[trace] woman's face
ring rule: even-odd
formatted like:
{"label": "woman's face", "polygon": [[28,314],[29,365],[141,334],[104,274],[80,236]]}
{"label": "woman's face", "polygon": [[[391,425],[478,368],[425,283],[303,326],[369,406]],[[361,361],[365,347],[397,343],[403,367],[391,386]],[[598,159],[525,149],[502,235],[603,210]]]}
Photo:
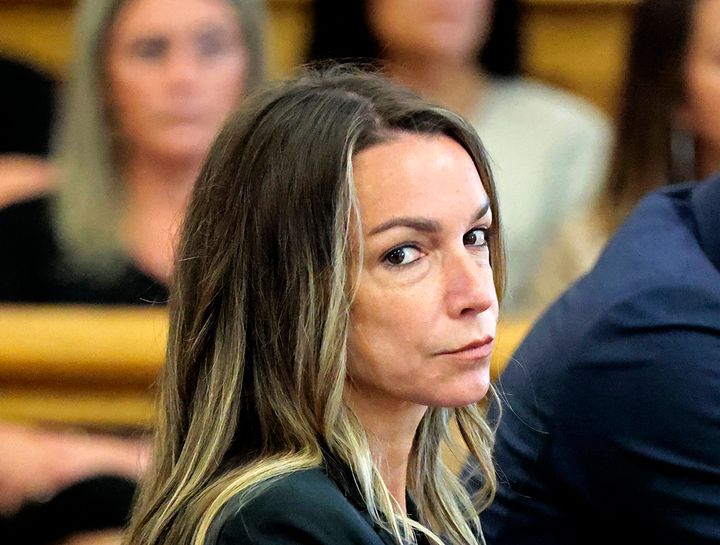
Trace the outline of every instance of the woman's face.
{"label": "woman's face", "polygon": [[353,171],[358,194],[364,250],[357,294],[351,310],[351,331],[349,337],[349,395],[355,399],[359,396],[375,404],[409,403],[425,406],[461,406],[476,402],[486,395],[489,384],[489,366],[498,315],[498,304],[486,239],[492,221],[488,198],[472,159],[460,145],[448,137],[401,133],[398,137],[360,152],[355,156]]}
{"label": "woman's face", "polygon": [[127,0],[120,9],[110,31],[107,57],[108,101],[120,133],[121,142],[133,153],[144,153],[174,158],[203,157],[208,149],[216,132],[242,93],[247,70],[248,60],[235,11],[227,0]]}
{"label": "woman's face", "polygon": [[466,62],[473,59],[485,43],[489,30],[493,0],[368,0],[368,20],[373,33],[382,46],[387,47],[387,55],[391,58],[423,58],[447,61]]}
{"label": "woman's face", "polygon": [[686,104],[681,108],[680,119],[697,137],[703,146],[712,150],[714,156],[720,158],[720,0],[698,0],[694,10],[693,29],[688,46],[686,92]]}

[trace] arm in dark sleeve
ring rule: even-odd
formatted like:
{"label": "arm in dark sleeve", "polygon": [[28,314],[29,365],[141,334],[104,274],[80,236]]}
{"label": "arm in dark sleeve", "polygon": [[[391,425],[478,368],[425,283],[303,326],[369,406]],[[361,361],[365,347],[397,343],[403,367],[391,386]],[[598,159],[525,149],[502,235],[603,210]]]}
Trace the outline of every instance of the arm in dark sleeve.
{"label": "arm in dark sleeve", "polygon": [[566,342],[564,322],[553,323],[552,313],[540,323],[519,350],[500,383],[505,405],[496,445],[499,486],[496,502],[481,516],[488,542],[496,545],[598,543],[610,540],[623,543],[641,542],[698,544],[717,543],[720,538],[720,309],[717,295],[687,288],[664,288],[642,293],[609,309],[575,342]]}
{"label": "arm in dark sleeve", "polygon": [[685,286],[657,288],[640,294],[614,307],[589,331],[559,394],[556,408],[557,428],[551,456],[556,473],[565,477],[565,487],[578,492],[577,502],[588,507],[588,512],[623,525],[632,525],[645,540],[654,539],[656,543],[705,544],[720,541],[720,300],[719,293]]}
{"label": "arm in dark sleeve", "polygon": [[51,225],[49,199],[34,199],[18,203],[0,210],[0,302],[47,302],[50,298],[54,281],[53,262],[59,256]]}

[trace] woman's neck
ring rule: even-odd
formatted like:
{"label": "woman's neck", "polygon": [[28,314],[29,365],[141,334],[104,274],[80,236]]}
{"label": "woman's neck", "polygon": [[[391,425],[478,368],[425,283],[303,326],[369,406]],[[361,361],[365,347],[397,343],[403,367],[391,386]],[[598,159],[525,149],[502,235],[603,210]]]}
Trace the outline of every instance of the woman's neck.
{"label": "woman's neck", "polygon": [[166,284],[170,277],[179,227],[183,219],[187,201],[202,164],[202,158],[189,159],[185,161],[174,161],[138,154],[128,161],[124,170],[123,179],[127,197],[127,205],[122,222],[122,238],[127,252],[138,268],[150,276]]}
{"label": "woman's neck", "polygon": [[483,101],[487,85],[487,76],[473,63],[456,63],[442,59],[434,61],[410,59],[388,59],[386,64],[389,75],[396,81],[403,84],[419,94],[464,116],[472,115]]}
{"label": "woman's neck", "polygon": [[347,401],[367,432],[371,453],[385,484],[404,514],[406,510],[406,492],[408,464],[414,439],[420,422],[427,409],[426,407],[405,402],[397,402],[379,403],[376,396],[365,397],[349,386],[346,390]]}

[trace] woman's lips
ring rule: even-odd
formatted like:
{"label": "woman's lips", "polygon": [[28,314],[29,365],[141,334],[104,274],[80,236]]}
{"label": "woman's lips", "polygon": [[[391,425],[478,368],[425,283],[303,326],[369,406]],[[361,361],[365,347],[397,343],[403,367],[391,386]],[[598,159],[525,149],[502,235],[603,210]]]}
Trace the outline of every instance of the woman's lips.
{"label": "woman's lips", "polygon": [[439,355],[447,355],[463,359],[480,359],[485,358],[491,355],[494,347],[494,336],[488,335],[482,338],[471,342],[458,348],[440,352]]}

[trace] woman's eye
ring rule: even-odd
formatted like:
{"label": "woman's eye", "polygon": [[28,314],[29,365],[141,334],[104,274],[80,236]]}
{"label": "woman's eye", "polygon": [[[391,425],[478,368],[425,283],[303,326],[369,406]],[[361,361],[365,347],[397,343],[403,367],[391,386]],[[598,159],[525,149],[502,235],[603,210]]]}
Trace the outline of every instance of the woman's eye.
{"label": "woman's eye", "polygon": [[418,260],[421,256],[421,251],[412,246],[403,246],[394,249],[385,254],[383,261],[392,266],[404,266]]}
{"label": "woman's eye", "polygon": [[465,234],[463,238],[463,241],[466,246],[484,247],[488,245],[487,228],[482,227],[473,229]]}
{"label": "woman's eye", "polygon": [[138,41],[133,48],[137,56],[144,59],[156,59],[162,56],[167,49],[167,44],[166,40],[155,38],[149,38]]}
{"label": "woman's eye", "polygon": [[197,49],[200,55],[207,57],[215,56],[221,54],[229,48],[229,40],[222,36],[215,33],[211,34],[204,34],[199,37],[197,41]]}

